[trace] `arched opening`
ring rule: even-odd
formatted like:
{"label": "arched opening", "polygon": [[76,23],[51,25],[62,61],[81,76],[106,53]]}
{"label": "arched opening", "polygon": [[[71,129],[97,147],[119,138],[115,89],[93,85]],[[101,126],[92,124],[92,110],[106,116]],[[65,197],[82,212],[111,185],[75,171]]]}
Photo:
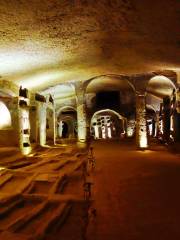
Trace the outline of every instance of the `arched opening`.
{"label": "arched opening", "polygon": [[[152,136],[155,136],[163,142],[165,143],[169,143],[170,141],[174,141],[174,136],[175,130],[174,126],[176,121],[174,116],[176,111],[175,104],[176,106],[176,87],[172,80],[164,76],[160,75],[159,75],[150,79],[148,83],[146,91],[147,91],[146,98],[146,106],[151,106],[151,120],[147,118],[147,121],[152,122],[153,130]],[[148,123],[149,127],[152,125]]]}
{"label": "arched opening", "polygon": [[[134,136],[135,126],[135,113],[136,109],[135,100],[135,90],[133,85],[126,79],[121,76],[117,75],[108,75],[104,76],[98,76],[90,80],[86,90],[86,100],[87,110],[90,116],[99,111],[101,111],[94,119],[94,122],[91,121],[90,126],[91,135],[94,130],[98,134],[93,133],[94,136],[98,136],[99,127],[102,123],[102,134],[108,139],[108,135],[107,133],[104,135],[104,132],[112,131],[108,133],[110,137],[114,138],[114,136],[119,137],[123,135],[123,132],[126,132],[126,136],[130,137]],[[117,125],[116,129],[117,131],[113,132],[113,121]],[[103,126],[104,123],[111,124],[112,129],[107,126]],[[110,112],[106,113],[102,111],[106,111],[107,111],[108,108]],[[101,130],[100,133],[100,136],[95,138],[101,138]],[[99,116],[101,113],[103,116]],[[118,117],[122,115],[124,117]],[[104,127],[106,130],[103,130]],[[94,127],[92,126],[94,123]],[[119,116],[116,115],[119,114]],[[121,129],[124,128],[124,130]]]}
{"label": "arched opening", "polygon": [[77,137],[77,114],[76,109],[70,106],[69,106],[61,108],[58,112],[57,121],[57,137],[59,138],[68,139],[72,139]]}
{"label": "arched opening", "polygon": [[[17,106],[15,102],[11,91],[9,91],[5,86],[1,89],[0,90],[0,146],[17,146],[19,145],[18,130],[18,118],[16,106],[17,108]],[[2,83],[1,81],[0,86]]]}
{"label": "arched opening", "polygon": [[5,104],[1,101],[0,102],[0,130],[2,130],[6,129],[11,128],[12,124],[10,111],[9,110]]}
{"label": "arched opening", "polygon": [[117,139],[121,137],[125,134],[125,117],[124,119],[121,115],[114,111],[109,109],[103,109],[105,110],[101,110],[94,113],[91,119],[91,136],[95,137],[93,138],[96,139]]}
{"label": "arched opening", "polygon": [[59,122],[62,124],[61,130],[62,129],[61,131],[59,127],[59,133],[58,131],[59,137],[64,138],[75,138],[77,134],[76,128],[75,126],[76,122],[75,118],[71,116],[69,116],[62,118],[63,119]]}

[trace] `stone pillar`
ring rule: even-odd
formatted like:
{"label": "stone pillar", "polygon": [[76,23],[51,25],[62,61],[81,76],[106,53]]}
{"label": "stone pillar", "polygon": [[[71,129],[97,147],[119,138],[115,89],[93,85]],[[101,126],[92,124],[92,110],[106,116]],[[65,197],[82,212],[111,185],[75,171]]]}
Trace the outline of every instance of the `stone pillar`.
{"label": "stone pillar", "polygon": [[14,97],[13,99],[13,103],[11,109],[11,115],[12,125],[14,132],[14,137],[13,135],[14,141],[16,146],[19,146],[19,112],[18,97]]}
{"label": "stone pillar", "polygon": [[32,107],[31,105],[29,112],[30,110],[29,114],[30,124],[30,139],[31,143],[37,143],[37,138],[38,134],[37,129],[38,131],[37,116],[37,108],[34,104]]}
{"label": "stone pillar", "polygon": [[19,146],[22,153],[22,154],[26,155],[30,153],[31,152],[30,135],[30,130],[29,113],[29,107],[20,107],[18,108],[19,122]]}
{"label": "stone pillar", "polygon": [[62,123],[62,119],[59,123],[57,128],[56,128],[58,132],[58,137],[62,138],[62,132],[63,128]]}
{"label": "stone pillar", "polygon": [[138,148],[140,148],[144,149],[148,147],[148,139],[146,117],[145,97],[145,95],[138,95],[140,94],[136,95],[136,143]]}
{"label": "stone pillar", "polygon": [[19,142],[19,147],[22,153],[23,145],[23,128],[22,121],[23,123],[22,118],[22,113],[21,108],[18,107],[17,112],[18,110],[18,126],[19,134],[18,138]]}
{"label": "stone pillar", "polygon": [[57,128],[56,125],[57,124],[56,119],[56,115],[55,102],[53,105],[53,136],[54,144],[56,144]]}
{"label": "stone pillar", "polygon": [[159,119],[160,115],[159,117],[159,112],[156,112],[156,117],[155,130],[155,137],[159,138],[157,137],[159,137],[159,133],[160,129],[158,128],[160,128],[159,123],[160,120]]}
{"label": "stone pillar", "polygon": [[78,101],[77,108],[77,116],[78,132],[78,140],[81,142],[85,142],[87,140],[87,136],[86,121],[86,112],[85,103],[79,103]]}
{"label": "stone pillar", "polygon": [[85,95],[85,90],[83,89],[83,85],[75,85],[76,94],[77,112],[77,118],[78,136],[78,141],[82,142],[86,142],[87,138],[87,119],[86,112]]}
{"label": "stone pillar", "polygon": [[48,104],[44,103],[39,103],[38,110],[39,127],[39,141],[41,146],[44,146],[46,143],[46,108],[47,106],[46,105]]}

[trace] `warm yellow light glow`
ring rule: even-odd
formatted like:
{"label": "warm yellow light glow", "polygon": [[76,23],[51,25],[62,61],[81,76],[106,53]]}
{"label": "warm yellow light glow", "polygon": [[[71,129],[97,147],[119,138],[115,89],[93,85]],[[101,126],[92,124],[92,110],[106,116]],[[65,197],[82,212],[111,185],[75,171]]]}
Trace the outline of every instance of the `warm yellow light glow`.
{"label": "warm yellow light glow", "polygon": [[21,151],[23,155],[29,155],[31,152],[32,148],[30,147],[22,147]]}
{"label": "warm yellow light glow", "polygon": [[129,127],[128,129],[127,127],[127,137],[132,137],[134,133],[134,132],[133,128]]}
{"label": "warm yellow light glow", "polygon": [[102,131],[102,138],[105,139],[106,139],[105,128],[106,127],[101,127]]}
{"label": "warm yellow light glow", "polygon": [[45,71],[45,72],[32,75],[32,76],[25,77],[21,79],[18,83],[20,85],[24,88],[32,89],[41,86],[41,87],[45,86],[51,82],[52,80],[55,81],[64,76],[64,73],[57,71]]}
{"label": "warm yellow light glow", "polygon": [[46,65],[44,66],[55,64],[61,59],[63,58],[63,53],[54,48],[46,48],[46,47],[43,43],[35,41],[27,41],[22,44],[24,45],[19,45],[13,44],[7,48],[1,48],[0,51],[0,70],[1,74],[8,73],[10,74],[19,72],[24,71],[28,71],[34,68],[42,67],[42,65]]}
{"label": "warm yellow light glow", "polygon": [[2,171],[6,169],[5,167],[0,167],[0,171]]}
{"label": "warm yellow light glow", "polygon": [[82,126],[78,125],[78,138],[80,142],[86,142],[86,134],[85,130],[86,131],[83,123]]}
{"label": "warm yellow light glow", "polygon": [[0,129],[4,129],[10,127],[11,127],[11,117],[10,113],[8,109],[4,103],[0,101]]}
{"label": "warm yellow light glow", "polygon": [[148,147],[147,140],[147,136],[140,136],[140,140],[139,147],[142,148],[147,148]]}
{"label": "warm yellow light glow", "polygon": [[96,126],[94,126],[95,138],[96,139],[100,138],[99,137],[99,128],[96,124]]}
{"label": "warm yellow light glow", "polygon": [[111,132],[111,128],[109,126],[108,128],[108,138],[112,138]]}
{"label": "warm yellow light glow", "polygon": [[174,124],[173,120],[173,116],[171,114],[170,123],[170,130],[173,131],[174,131],[174,127],[173,122]]}
{"label": "warm yellow light glow", "polygon": [[28,157],[33,157],[35,155],[31,153],[31,154],[28,155]]}
{"label": "warm yellow light glow", "polygon": [[42,104],[44,105],[39,105],[39,127],[40,141],[40,145],[43,146],[46,144],[46,117],[47,119],[46,114],[46,104]]}

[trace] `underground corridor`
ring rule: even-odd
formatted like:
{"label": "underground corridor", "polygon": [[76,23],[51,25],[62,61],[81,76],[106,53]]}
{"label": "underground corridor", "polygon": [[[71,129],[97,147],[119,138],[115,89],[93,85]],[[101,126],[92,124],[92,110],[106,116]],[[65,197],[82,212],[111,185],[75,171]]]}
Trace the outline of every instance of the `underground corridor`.
{"label": "underground corridor", "polygon": [[129,0],[77,0],[69,1],[29,0],[0,0],[0,11],[0,165],[0,240],[112,240],[116,239],[129,240],[180,240],[179,224],[180,220],[180,193],[178,185],[180,181],[180,67],[179,36],[180,2],[176,0],[158,1],[152,4],[150,0],[137,1]]}

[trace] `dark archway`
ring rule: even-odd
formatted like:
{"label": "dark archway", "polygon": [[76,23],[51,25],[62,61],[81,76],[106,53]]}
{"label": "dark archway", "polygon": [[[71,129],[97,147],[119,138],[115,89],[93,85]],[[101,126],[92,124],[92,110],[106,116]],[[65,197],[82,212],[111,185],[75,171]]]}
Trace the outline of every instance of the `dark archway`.
{"label": "dark archway", "polygon": [[58,112],[57,123],[57,132],[58,138],[76,138],[77,136],[77,114],[76,109],[70,106],[64,106],[66,107],[62,107]]}

